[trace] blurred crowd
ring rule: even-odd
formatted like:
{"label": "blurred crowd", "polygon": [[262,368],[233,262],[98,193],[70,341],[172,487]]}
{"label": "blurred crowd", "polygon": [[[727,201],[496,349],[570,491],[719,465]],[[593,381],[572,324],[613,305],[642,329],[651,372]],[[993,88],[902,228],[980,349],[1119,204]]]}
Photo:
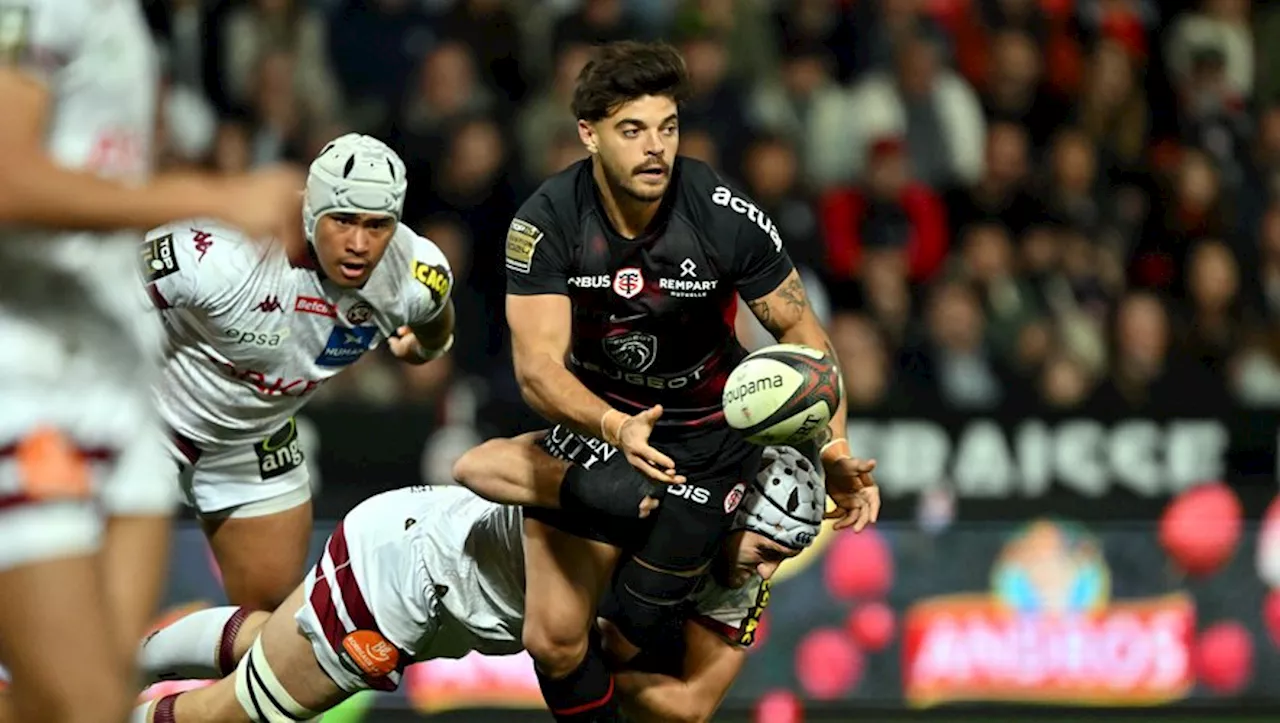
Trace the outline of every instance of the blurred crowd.
{"label": "blurred crowd", "polygon": [[[852,412],[1106,410],[1159,414],[1213,412],[1230,403],[1280,407],[1280,3],[1231,0],[313,0],[156,0],[148,9],[166,60],[168,87],[162,125],[165,163],[237,170],[282,159],[307,160],[328,138],[351,129],[378,135],[403,154],[411,176],[405,221],[434,240],[453,261],[460,332],[449,360],[412,368],[372,354],[322,392],[326,400],[433,404],[453,415],[474,411],[477,398],[516,399],[503,323],[502,238],[516,207],[543,179],[584,155],[568,105],[574,81],[596,42],[627,38],[665,38],[684,52],[694,93],[682,110],[681,153],[712,163],[772,214],[841,355]],[[744,316],[739,332],[755,346],[763,332]]]}

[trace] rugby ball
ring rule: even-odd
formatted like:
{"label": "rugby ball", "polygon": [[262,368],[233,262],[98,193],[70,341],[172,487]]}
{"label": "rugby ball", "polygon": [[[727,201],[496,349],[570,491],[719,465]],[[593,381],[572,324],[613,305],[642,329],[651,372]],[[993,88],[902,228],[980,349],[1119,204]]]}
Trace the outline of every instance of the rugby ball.
{"label": "rugby ball", "polygon": [[722,394],[722,402],[726,420],[731,427],[743,433],[748,441],[760,445],[795,445],[815,438],[827,427],[843,393],[843,385],[837,368],[826,354],[806,346],[791,344],[778,344],[763,348],[747,356],[730,374]]}

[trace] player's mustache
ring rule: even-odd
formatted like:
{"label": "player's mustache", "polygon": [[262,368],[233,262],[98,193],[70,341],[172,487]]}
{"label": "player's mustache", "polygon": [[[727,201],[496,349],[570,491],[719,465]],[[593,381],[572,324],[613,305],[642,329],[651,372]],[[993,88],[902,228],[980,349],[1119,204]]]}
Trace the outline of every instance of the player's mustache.
{"label": "player's mustache", "polygon": [[638,174],[650,170],[660,170],[664,172],[669,171],[669,166],[665,162],[659,161],[655,161],[649,163],[643,164],[637,167],[633,170],[633,174]]}

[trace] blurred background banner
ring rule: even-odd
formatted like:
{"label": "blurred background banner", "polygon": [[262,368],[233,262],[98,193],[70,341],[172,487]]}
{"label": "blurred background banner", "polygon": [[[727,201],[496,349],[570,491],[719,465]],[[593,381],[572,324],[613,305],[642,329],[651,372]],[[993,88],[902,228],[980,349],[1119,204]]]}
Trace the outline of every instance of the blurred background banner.
{"label": "blurred background banner", "polygon": [[[886,520],[947,520],[963,508],[963,519],[1014,521],[1049,512],[1082,520],[1154,519],[1172,496],[1204,481],[1227,481],[1241,499],[1245,515],[1256,519],[1277,491],[1277,442],[1280,437],[1280,413],[1225,406],[1221,411],[1196,415],[1118,413],[1082,407],[1070,414],[1049,410],[1042,413],[996,412],[978,417],[948,410],[905,409],[901,414],[862,414],[849,424],[849,439],[859,454],[879,460],[877,478],[886,502]],[[469,447],[494,434],[514,434],[547,426],[522,409],[482,410],[480,418],[496,420],[478,427],[440,423],[437,412],[406,406],[379,408],[342,406],[308,410],[298,423],[318,490],[317,515],[337,518],[369,494],[410,484],[451,482],[451,463]]]}

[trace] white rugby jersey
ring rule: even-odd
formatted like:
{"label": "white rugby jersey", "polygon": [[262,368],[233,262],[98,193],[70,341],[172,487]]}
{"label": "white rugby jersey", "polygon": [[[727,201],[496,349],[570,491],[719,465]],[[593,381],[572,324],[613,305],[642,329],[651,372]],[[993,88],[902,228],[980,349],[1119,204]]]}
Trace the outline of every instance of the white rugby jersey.
{"label": "white rugby jersey", "polygon": [[[458,485],[410,487],[379,494],[357,507],[347,519],[348,536],[370,534],[382,541],[402,539],[416,547],[414,559],[420,559],[443,609],[435,631],[415,653],[415,660],[462,657],[474,650],[484,655],[508,655],[521,651],[525,574],[523,562],[522,521],[521,508],[490,503]],[[768,586],[757,576],[741,589],[729,590],[711,583],[697,596],[696,607],[699,620],[734,643],[750,645],[755,625],[768,599]],[[384,629],[405,630],[409,621],[378,621]],[[421,595],[425,591],[408,589],[402,594]],[[407,608],[419,611],[423,606],[415,601]]]}
{"label": "white rugby jersey", "polygon": [[[51,98],[45,144],[47,155],[60,166],[127,182],[145,182],[151,170],[158,76],[154,46],[137,0],[5,0],[0,3],[0,66],[12,67],[46,86]],[[57,334],[104,362],[95,374],[142,372],[136,344],[141,331],[154,343],[156,324],[138,313],[145,302],[137,287],[136,244],[142,231],[103,233],[0,228],[0,265],[12,271],[0,286],[0,326],[7,333],[25,325],[29,336]],[[33,351],[25,356],[27,368],[59,378],[58,357]]]}
{"label": "white rugby jersey", "polygon": [[196,220],[163,226],[148,233],[141,252],[147,292],[163,317],[168,335],[163,374],[156,393],[160,415],[172,429],[205,449],[259,442],[281,427],[323,383],[343,370],[404,325],[420,325],[430,321],[444,309],[453,285],[451,268],[437,245],[399,224],[381,260],[361,289],[348,289],[331,283],[307,260],[290,259],[282,245],[259,243],[215,221]]}

